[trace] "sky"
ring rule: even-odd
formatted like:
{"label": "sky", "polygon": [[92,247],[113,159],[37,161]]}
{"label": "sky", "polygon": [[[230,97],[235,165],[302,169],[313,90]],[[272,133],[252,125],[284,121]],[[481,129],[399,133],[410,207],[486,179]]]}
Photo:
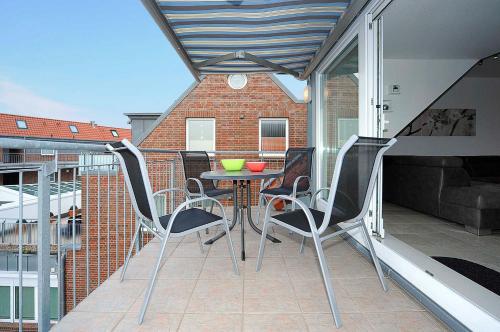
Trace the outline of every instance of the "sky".
{"label": "sky", "polygon": [[[164,112],[194,79],[139,0],[99,0],[71,1],[64,0],[34,1],[0,0],[0,112],[81,121],[95,121],[99,124],[126,128],[128,119],[122,113],[143,112]],[[297,97],[302,99],[304,84],[290,76],[278,76]]]}

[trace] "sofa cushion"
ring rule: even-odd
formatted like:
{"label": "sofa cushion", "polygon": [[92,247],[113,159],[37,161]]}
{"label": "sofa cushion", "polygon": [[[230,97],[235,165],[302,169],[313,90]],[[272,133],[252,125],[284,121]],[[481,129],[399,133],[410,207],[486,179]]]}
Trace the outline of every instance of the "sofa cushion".
{"label": "sofa cushion", "polygon": [[480,209],[500,209],[500,184],[488,184],[486,183],[482,184],[474,183],[473,185],[464,187],[460,186],[455,186],[443,187],[440,198],[442,202]]}

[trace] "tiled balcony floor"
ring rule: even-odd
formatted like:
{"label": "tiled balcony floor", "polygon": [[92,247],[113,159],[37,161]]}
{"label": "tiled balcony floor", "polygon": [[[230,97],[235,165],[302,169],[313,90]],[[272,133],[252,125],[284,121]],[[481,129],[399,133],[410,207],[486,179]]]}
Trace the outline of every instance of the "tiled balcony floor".
{"label": "tiled balcony floor", "polygon": [[[119,282],[119,271],[97,289],[53,328],[57,331],[265,331],[336,331],[325,294],[316,257],[310,244],[302,255],[298,254],[299,238],[277,228],[275,235],[284,242],[280,244],[267,243],[262,270],[257,273],[255,267],[259,236],[248,227],[246,234],[247,261],[243,262],[239,259],[240,276],[234,276],[225,241],[218,241],[201,253],[195,235],[181,239],[167,246],[168,256],[159,274],[159,279],[144,322],[140,327],[137,323],[138,314],[159,247],[159,241],[153,241],[132,259],[124,282]],[[383,293],[372,265],[347,243],[341,240],[329,241],[325,251],[344,326],[338,331],[443,331],[447,329],[392,282],[389,282],[389,293]],[[231,232],[238,258],[240,250],[239,228]],[[216,232],[213,228],[210,235],[203,235],[205,239]]]}

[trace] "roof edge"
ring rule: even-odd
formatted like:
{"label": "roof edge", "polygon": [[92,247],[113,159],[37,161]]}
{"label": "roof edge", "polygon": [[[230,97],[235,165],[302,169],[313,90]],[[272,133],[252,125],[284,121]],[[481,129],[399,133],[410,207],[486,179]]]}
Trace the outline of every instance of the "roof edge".
{"label": "roof edge", "polygon": [[297,98],[273,73],[267,73],[268,76],[272,79],[274,83],[280,87],[288,96],[291,99],[296,103],[299,104],[305,104],[307,103],[303,100]]}
{"label": "roof edge", "polygon": [[175,101],[160,115],[142,135],[133,142],[134,145],[140,145],[168,115],[188,96],[203,80],[206,76],[201,76],[199,81],[194,81]]}

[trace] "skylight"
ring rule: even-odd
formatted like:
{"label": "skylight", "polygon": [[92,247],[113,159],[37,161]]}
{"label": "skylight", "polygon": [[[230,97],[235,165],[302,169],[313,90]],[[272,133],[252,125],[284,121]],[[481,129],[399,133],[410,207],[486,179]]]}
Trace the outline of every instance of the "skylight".
{"label": "skylight", "polygon": [[16,120],[16,124],[19,129],[28,129],[27,124],[25,120]]}
{"label": "skylight", "polygon": [[72,133],[79,133],[78,128],[74,125],[69,125],[69,128]]}
{"label": "skylight", "polygon": [[111,130],[111,133],[113,137],[119,137],[119,135],[117,131],[115,130]]}

